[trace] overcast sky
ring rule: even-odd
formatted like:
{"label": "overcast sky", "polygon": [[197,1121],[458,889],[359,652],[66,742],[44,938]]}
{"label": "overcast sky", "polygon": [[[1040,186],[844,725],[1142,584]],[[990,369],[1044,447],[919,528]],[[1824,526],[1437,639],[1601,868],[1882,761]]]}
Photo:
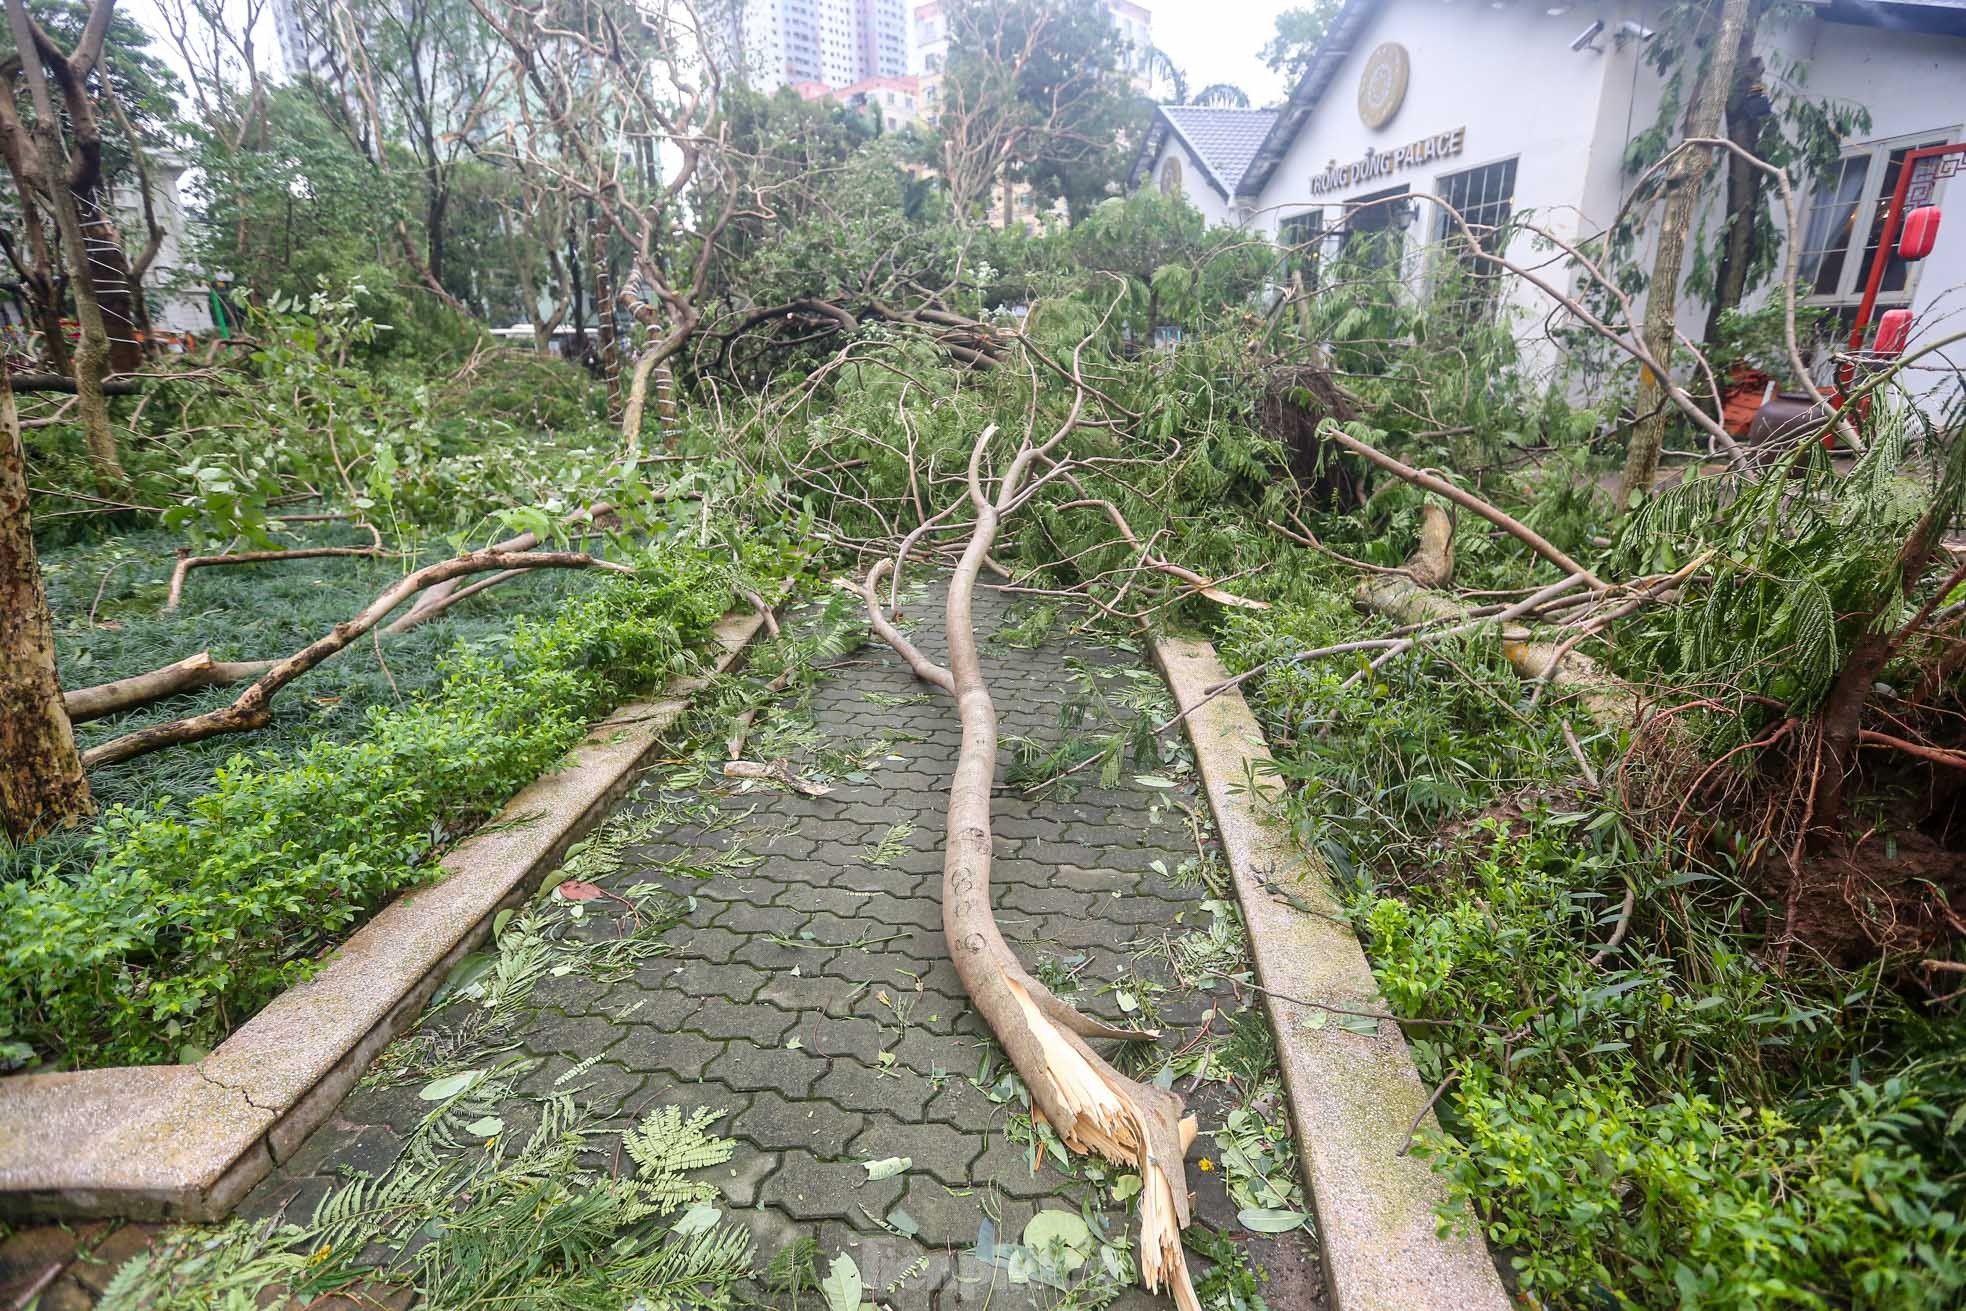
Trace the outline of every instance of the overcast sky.
{"label": "overcast sky", "polygon": [[1233,82],[1247,92],[1254,107],[1281,101],[1287,90],[1282,77],[1265,67],[1257,53],[1273,34],[1275,15],[1293,6],[1293,0],[1140,0],[1151,10],[1154,41],[1186,72],[1192,91],[1215,82]]}
{"label": "overcast sky", "polygon": [[[1275,15],[1292,6],[1293,0],[1141,0],[1151,12],[1155,42],[1187,73],[1191,90],[1224,81],[1235,83],[1249,94],[1252,105],[1261,106],[1280,101],[1288,89],[1282,78],[1265,67],[1257,53],[1273,33]],[[154,0],[122,0],[121,9],[156,35],[159,54],[176,64],[175,53],[168,49]],[[269,68],[278,68],[279,56],[271,30],[261,32],[259,41]]]}

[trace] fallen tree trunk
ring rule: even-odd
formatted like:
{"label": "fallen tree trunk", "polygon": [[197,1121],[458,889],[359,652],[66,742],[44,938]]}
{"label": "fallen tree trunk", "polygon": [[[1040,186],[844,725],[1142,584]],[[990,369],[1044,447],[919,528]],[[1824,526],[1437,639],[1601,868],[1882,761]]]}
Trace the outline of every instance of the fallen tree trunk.
{"label": "fallen tree trunk", "polygon": [[513,568],[599,568],[632,575],[628,567],[575,552],[524,553],[491,548],[435,564],[403,577],[351,619],[336,625],[330,632],[293,655],[277,662],[229,705],[214,711],[156,725],[111,740],[82,753],[85,768],[117,763],[164,747],[191,742],[227,733],[260,729],[272,720],[271,700],[282,688],[373,629],[406,599],[427,587],[470,574]]}
{"label": "fallen tree trunk", "polygon": [[1580,574],[1594,590],[1603,590],[1604,584],[1593,573],[1533,530],[1494,506],[1445,480],[1411,467],[1348,435],[1336,424],[1327,420],[1319,430],[1324,437],[1408,482],[1444,498],[1476,514],[1501,528],[1540,556],[1561,568],[1565,574]]}
{"label": "fallen tree trunk", "polygon": [[83,723],[142,706],[171,695],[239,682],[263,674],[277,663],[274,659],[225,663],[214,660],[209,651],[203,651],[159,669],[98,685],[67,691],[63,702],[71,723]]}
{"label": "fallen tree trunk", "polygon": [[977,520],[947,588],[948,668],[938,667],[887,622],[877,601],[882,565],[877,564],[861,591],[876,629],[923,679],[949,692],[957,704],[963,739],[949,791],[942,900],[944,929],[949,951],[965,990],[1028,1087],[1035,1108],[1074,1152],[1094,1152],[1138,1172],[1142,1182],[1141,1280],[1150,1291],[1168,1286],[1181,1311],[1200,1311],[1188,1274],[1180,1234],[1190,1219],[1183,1159],[1195,1127],[1177,1094],[1137,1083],[1121,1074],[1089,1048],[1086,1038],[1145,1039],[1155,1034],[1117,1029],[1082,1014],[1059,999],[1024,969],[1001,935],[991,904],[992,837],[990,805],[998,742],[997,713],[981,668],[973,617],[974,590],[1006,509],[1013,504],[1030,468],[1074,427],[1085,397],[1081,390],[1064,424],[1043,445],[1026,438],[1003,475],[994,500],[984,492],[980,465],[994,428],[984,430],[969,455],[968,487]]}
{"label": "fallen tree trunk", "polygon": [[[1445,585],[1452,577],[1452,530],[1444,515],[1430,507],[1418,548],[1408,560],[1405,575],[1383,575],[1361,584],[1354,595],[1355,604],[1407,624],[1445,623],[1458,625],[1478,620],[1471,608],[1432,588]],[[1500,632],[1502,653],[1522,678],[1542,681],[1575,696],[1594,719],[1610,727],[1634,724],[1641,699],[1636,691],[1589,658],[1569,648],[1571,644],[1535,640],[1526,627],[1505,623]]]}

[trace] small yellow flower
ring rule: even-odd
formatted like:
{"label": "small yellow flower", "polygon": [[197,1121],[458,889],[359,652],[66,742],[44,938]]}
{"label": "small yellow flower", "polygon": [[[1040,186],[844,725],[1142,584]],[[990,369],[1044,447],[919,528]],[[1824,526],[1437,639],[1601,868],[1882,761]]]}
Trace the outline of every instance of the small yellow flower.
{"label": "small yellow flower", "polygon": [[333,1248],[331,1244],[324,1244],[309,1255],[309,1265],[317,1265],[324,1261],[331,1255]]}
{"label": "small yellow flower", "polygon": [[1212,1172],[1215,1168],[1215,1164],[1210,1158],[1204,1157],[1197,1162],[1198,1169],[1204,1172]]}

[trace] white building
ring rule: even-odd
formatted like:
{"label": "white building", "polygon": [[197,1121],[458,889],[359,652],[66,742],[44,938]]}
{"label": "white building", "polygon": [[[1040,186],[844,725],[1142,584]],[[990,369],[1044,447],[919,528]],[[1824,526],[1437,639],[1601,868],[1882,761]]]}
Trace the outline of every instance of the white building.
{"label": "white building", "polygon": [[[1626,145],[1658,120],[1662,79],[1644,60],[1645,43],[1664,22],[1660,5],[1634,0],[1492,0],[1348,0],[1287,103],[1276,113],[1163,106],[1135,165],[1132,184],[1181,190],[1207,216],[1294,243],[1320,237],[1325,249],[1365,231],[1403,230],[1408,247],[1444,234],[1448,219],[1438,206],[1410,198],[1431,192],[1459,208],[1472,223],[1494,225],[1523,210],[1564,237],[1595,234],[1612,222],[1635,178],[1625,171]],[[1872,254],[1905,150],[1966,139],[1966,5],[1959,0],[1817,0],[1800,13],[1765,12],[1754,45],[1773,81],[1800,62],[1809,98],[1859,104],[1870,114],[1870,129],[1845,145],[1837,168],[1798,194],[1803,236],[1799,270],[1809,303],[1850,323],[1871,261],[1858,250],[1867,232]],[[1889,266],[1877,310],[1908,305],[1916,315],[1913,341],[1966,327],[1966,192],[1926,260]],[[1918,188],[1943,206],[1948,177],[1966,167],[1966,155],[1927,162]],[[1707,308],[1700,297],[1681,296],[1681,329],[1695,341],[1704,335]],[[1720,220],[1720,186],[1710,185],[1698,217],[1709,237]],[[1552,307],[1533,287],[1511,293],[1537,319]],[[1520,264],[1536,254],[1531,235],[1517,232],[1507,253]],[[1781,292],[1764,284],[1748,300],[1750,308]],[[1574,288],[1579,277],[1551,264],[1548,271]]]}
{"label": "white building", "polygon": [[729,9],[730,44],[742,53],[745,74],[753,87],[769,93],[784,85],[805,82],[839,88],[879,77],[901,77],[908,72],[908,32],[904,0],[740,0]]}

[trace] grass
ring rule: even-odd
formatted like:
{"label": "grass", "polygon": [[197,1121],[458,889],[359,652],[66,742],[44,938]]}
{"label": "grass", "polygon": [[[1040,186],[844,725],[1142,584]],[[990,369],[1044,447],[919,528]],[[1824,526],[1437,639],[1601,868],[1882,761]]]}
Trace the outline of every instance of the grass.
{"label": "grass", "polygon": [[[336,557],[201,569],[190,573],[178,612],[162,613],[175,548],[183,539],[167,530],[146,530],[50,549],[42,556],[63,685],[73,689],[139,674],[207,649],[218,660],[268,659],[293,653],[357,611],[404,571],[455,553],[445,540],[425,544],[411,557],[382,560]],[[545,617],[606,583],[582,571],[546,570],[505,583],[400,636],[361,641],[290,684],[273,703],[274,722],[264,730],[209,739],[90,771],[91,787],[102,806],[146,804],[167,796],[186,801],[212,787],[215,770],[240,751],[287,751],[316,738],[347,743],[366,733],[368,712],[434,694],[442,685],[441,656],[458,642],[502,641],[516,616]],[[193,692],[77,727],[78,744],[84,749],[127,732],[227,705],[243,688],[236,685]],[[23,872],[23,861],[60,861],[83,834],[53,834],[28,851],[0,853],[0,880]],[[366,545],[367,535],[344,524],[301,525],[285,545]]]}
{"label": "grass", "polygon": [[[411,633],[427,650],[410,684],[350,650],[354,670],[333,661],[313,685],[288,695],[286,717],[270,732],[208,744],[203,752],[140,757],[103,787],[104,812],[93,826],[15,851],[0,889],[0,1052],[9,1062],[72,1065],[194,1059],[280,991],[307,976],[324,952],[398,891],[428,876],[433,856],[576,742],[589,721],[636,688],[650,686],[693,665],[690,649],[734,597],[729,561],[688,546],[651,548],[637,559],[638,576],[567,585],[532,619],[503,615],[493,628],[467,618]],[[359,605],[344,594],[327,601],[301,577],[280,577],[288,604],[197,610],[166,620],[183,637],[213,639],[231,613],[256,614],[263,624],[315,630],[306,603],[344,615]],[[149,668],[159,640],[132,623],[114,634],[113,661]],[[348,577],[342,591],[367,599],[379,578]],[[219,583],[248,589],[250,578]]]}
{"label": "grass", "polygon": [[[1246,690],[1291,786],[1280,805],[1299,842],[1335,867],[1389,1007],[1422,1022],[1411,1045],[1423,1078],[1440,1085],[1443,1132],[1418,1142],[1523,1288],[1551,1309],[1654,1306],[1951,1307],[1966,1288],[1965,1066],[1954,1033],[1915,1014],[1867,972],[1771,968],[1763,962],[1752,893],[1722,864],[1657,849],[1620,811],[1616,789],[1584,789],[1560,733],[1570,714],[1600,772],[1612,777],[1620,745],[1552,698],[1536,706],[1492,643],[1475,638],[1427,647],[1350,689],[1340,685],[1356,667],[1335,661],[1278,668]],[[1232,672],[1284,653],[1376,633],[1338,596],[1231,620],[1224,644]],[[1637,908],[1620,949],[1605,950],[1629,881]]]}

